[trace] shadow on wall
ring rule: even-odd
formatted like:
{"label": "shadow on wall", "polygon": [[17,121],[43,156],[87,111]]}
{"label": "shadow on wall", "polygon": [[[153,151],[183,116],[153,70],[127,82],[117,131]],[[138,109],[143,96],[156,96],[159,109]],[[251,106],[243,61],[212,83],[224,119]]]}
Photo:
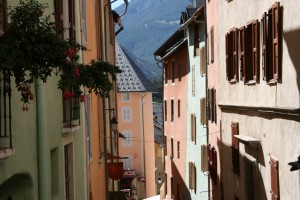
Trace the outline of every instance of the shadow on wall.
{"label": "shadow on wall", "polygon": [[14,175],[3,183],[3,184],[0,185],[0,200],[4,200],[21,199],[34,199],[33,194],[33,187],[32,189],[33,183],[32,179],[29,174],[21,173],[23,174],[16,174]]}
{"label": "shadow on wall", "polygon": [[[293,63],[293,65],[297,74],[297,82],[299,93],[300,95],[300,58],[299,54],[300,50],[300,29],[296,29],[291,31],[283,32],[283,37],[286,43],[289,55]],[[283,67],[285,67],[284,65]]]}
{"label": "shadow on wall", "polygon": [[[256,149],[245,146],[245,152],[249,155],[256,159],[256,163],[253,167],[253,174],[249,174],[249,167],[247,170],[245,164],[247,158],[243,155],[239,154],[239,175],[233,172],[232,157],[232,147],[223,144],[222,141],[218,140],[218,148],[221,149],[221,157],[223,158],[220,162],[220,173],[218,176],[218,185],[221,181],[220,174],[222,177],[223,181],[220,185],[221,189],[223,193],[224,199],[235,199],[235,197],[239,199],[245,199],[249,198],[248,193],[252,193],[254,199],[267,200],[270,195],[269,190],[267,192],[264,184],[262,175],[258,167],[259,165],[264,168],[270,168],[269,164],[265,162],[263,149],[261,145]],[[221,199],[220,195],[214,194],[214,191],[212,191],[212,199]],[[254,181],[249,183],[249,182],[250,179]],[[251,187],[247,187],[250,183]],[[243,143],[239,146],[244,145]],[[214,190],[214,187],[211,189]]]}
{"label": "shadow on wall", "polygon": [[[174,198],[172,199],[177,200],[191,200],[191,196],[190,195],[189,190],[184,180],[181,176],[179,172],[177,167],[173,161],[171,162],[172,168],[173,186],[173,190]],[[170,187],[172,186],[167,186]],[[169,195],[171,195],[170,193]]]}

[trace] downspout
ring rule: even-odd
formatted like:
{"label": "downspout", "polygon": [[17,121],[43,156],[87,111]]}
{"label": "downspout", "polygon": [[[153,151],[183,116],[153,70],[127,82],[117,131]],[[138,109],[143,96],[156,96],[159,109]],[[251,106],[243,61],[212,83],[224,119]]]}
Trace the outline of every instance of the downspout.
{"label": "downspout", "polygon": [[105,156],[104,160],[105,164],[105,182],[106,196],[106,200],[109,200],[109,191],[108,186],[109,182],[108,177],[108,164],[107,162],[108,158],[107,154],[108,156],[107,147],[107,132],[106,123],[107,119],[106,114],[106,108],[107,110],[106,105],[105,99],[106,98],[102,97],[103,109],[103,117],[104,131],[104,135],[103,139],[104,145],[104,152]]}
{"label": "downspout", "polygon": [[[206,0],[204,4],[205,8],[204,10],[205,22],[206,22],[205,25],[205,49],[206,55],[205,53],[206,59],[205,57],[206,63],[206,87],[205,85],[206,90],[205,92],[207,95],[208,85],[208,61],[207,57],[208,53],[207,50],[208,52],[207,45],[208,41],[207,40],[207,11]],[[207,146],[209,143],[209,122],[207,118],[206,117],[207,131],[206,130],[207,138]],[[206,177],[208,177],[208,199],[212,198],[210,196],[210,175]],[[206,102],[208,102],[208,97],[206,94]]]}
{"label": "downspout", "polygon": [[46,103],[45,86],[43,82],[40,78],[39,78],[35,80],[36,92],[36,98],[37,130],[37,145],[38,167],[38,193],[39,199],[48,200],[50,200],[50,187],[49,166],[50,160],[49,162],[48,142],[46,124]]}
{"label": "downspout", "polygon": [[[143,103],[144,105],[143,99],[146,95],[146,91],[143,96],[141,96],[142,112],[142,127],[143,143],[143,160],[144,176],[146,179],[146,163],[145,159],[146,161],[145,154],[145,139],[144,124],[144,108]],[[147,189],[146,184],[147,178],[146,181],[144,183],[144,198],[148,197],[147,196],[146,187]]]}

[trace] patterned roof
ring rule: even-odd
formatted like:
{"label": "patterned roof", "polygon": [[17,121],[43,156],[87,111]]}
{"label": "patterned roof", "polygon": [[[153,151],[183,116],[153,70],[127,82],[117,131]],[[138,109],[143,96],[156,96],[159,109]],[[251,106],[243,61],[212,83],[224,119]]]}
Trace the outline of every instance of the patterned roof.
{"label": "patterned roof", "polygon": [[116,41],[116,65],[123,71],[117,75],[117,88],[118,92],[155,92],[155,88],[153,87],[151,83],[146,77],[140,69],[129,55],[129,52],[126,52]]}

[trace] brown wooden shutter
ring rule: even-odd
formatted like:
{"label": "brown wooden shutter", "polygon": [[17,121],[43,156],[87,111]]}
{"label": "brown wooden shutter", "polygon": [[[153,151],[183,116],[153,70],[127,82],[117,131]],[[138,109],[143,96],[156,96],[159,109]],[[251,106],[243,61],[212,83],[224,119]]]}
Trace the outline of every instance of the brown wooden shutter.
{"label": "brown wooden shutter", "polygon": [[267,81],[267,56],[268,58],[267,53],[268,53],[267,50],[267,18],[266,11],[262,16],[262,21],[261,19],[262,25],[262,49],[263,53],[262,51],[263,59],[263,80]]}
{"label": "brown wooden shutter", "polygon": [[257,19],[252,22],[252,71],[253,69],[252,76],[253,74],[252,80],[258,80],[259,74],[259,54],[260,56],[259,47],[259,34],[260,32],[259,27],[259,23]]}
{"label": "brown wooden shutter", "polygon": [[237,122],[232,122],[231,124],[232,140],[232,165],[234,173],[235,173],[239,175],[240,171],[239,156],[239,143],[237,139],[237,138],[234,137],[234,135],[238,135],[239,133],[239,127]]}
{"label": "brown wooden shutter", "polygon": [[206,109],[207,113],[206,111],[207,114],[206,115],[208,120],[212,119],[211,118],[210,111],[211,108],[210,107],[210,100],[211,102],[210,97],[210,89],[207,89],[207,98],[206,105]]}
{"label": "brown wooden shutter", "polygon": [[214,109],[214,120],[216,124],[217,122],[217,109],[216,94],[216,89],[213,89],[214,95],[214,105],[213,103]]}
{"label": "brown wooden shutter", "polygon": [[241,80],[243,81],[247,80],[245,79],[246,65],[246,57],[245,40],[245,26],[244,26],[239,29],[240,33],[240,43],[241,59],[240,57],[241,61]]}
{"label": "brown wooden shutter", "polygon": [[212,174],[213,170],[211,169],[213,169],[213,165],[212,158],[213,158],[212,151],[212,146],[209,144],[207,148],[208,150],[208,169],[210,174]]}
{"label": "brown wooden shutter", "polygon": [[235,28],[233,31],[233,78],[234,80],[238,80],[238,30]]}
{"label": "brown wooden shutter", "polygon": [[273,66],[273,53],[272,43],[273,45],[272,36],[272,20],[273,16],[272,9],[271,7],[268,12],[267,21],[267,39],[266,43],[267,49],[267,66],[266,64],[267,70],[267,81],[269,81],[274,78],[273,73],[274,75]]}
{"label": "brown wooden shutter", "polygon": [[69,5],[69,35],[70,39],[72,39],[76,40],[76,34],[75,19],[75,4],[74,0],[70,0],[68,1]]}
{"label": "brown wooden shutter", "polygon": [[207,146],[205,145],[201,145],[201,171],[204,172],[208,171],[208,161],[207,163],[208,159]]}
{"label": "brown wooden shutter", "polygon": [[230,70],[229,65],[230,67],[229,61],[230,63],[229,54],[229,41],[230,35],[228,32],[225,37],[225,41],[226,45],[225,43],[226,49],[226,77],[229,82],[230,80]]}
{"label": "brown wooden shutter", "polygon": [[211,106],[211,121],[214,122],[215,122],[215,106],[213,105],[215,105],[214,101],[215,99],[214,95],[215,95],[214,93],[214,89],[211,89],[210,96],[211,94],[211,104],[210,102]]}
{"label": "brown wooden shutter", "polygon": [[278,80],[280,75],[279,73],[280,67],[280,61],[281,63],[280,56],[280,43],[279,41],[281,36],[280,34],[281,30],[280,17],[280,2],[276,2],[272,7],[272,50],[273,54],[272,58],[273,62],[273,78],[276,80]]}
{"label": "brown wooden shutter", "polygon": [[271,191],[272,200],[278,200],[280,199],[279,192],[279,173],[278,175],[279,169],[278,171],[279,164],[278,160],[272,157],[270,157],[270,162],[271,178]]}
{"label": "brown wooden shutter", "polygon": [[211,63],[215,62],[214,61],[214,27],[211,27],[210,37],[211,43]]}

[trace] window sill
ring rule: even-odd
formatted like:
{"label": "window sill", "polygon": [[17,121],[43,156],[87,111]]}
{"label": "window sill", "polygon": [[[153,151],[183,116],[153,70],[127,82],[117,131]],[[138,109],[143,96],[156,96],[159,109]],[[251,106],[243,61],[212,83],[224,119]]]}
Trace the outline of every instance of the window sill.
{"label": "window sill", "polygon": [[252,80],[245,82],[245,85],[256,85],[257,82],[255,80]]}
{"label": "window sill", "polygon": [[15,153],[15,149],[13,148],[2,148],[4,149],[0,149],[0,161],[8,158],[14,155]]}
{"label": "window sill", "polygon": [[81,126],[79,125],[75,125],[67,123],[68,124],[64,123],[62,128],[62,132],[63,136],[65,136],[69,134],[69,133],[73,133],[79,130],[80,130]]}
{"label": "window sill", "polygon": [[267,84],[270,85],[276,85],[278,81],[276,80],[278,79],[272,79],[268,81]]}

